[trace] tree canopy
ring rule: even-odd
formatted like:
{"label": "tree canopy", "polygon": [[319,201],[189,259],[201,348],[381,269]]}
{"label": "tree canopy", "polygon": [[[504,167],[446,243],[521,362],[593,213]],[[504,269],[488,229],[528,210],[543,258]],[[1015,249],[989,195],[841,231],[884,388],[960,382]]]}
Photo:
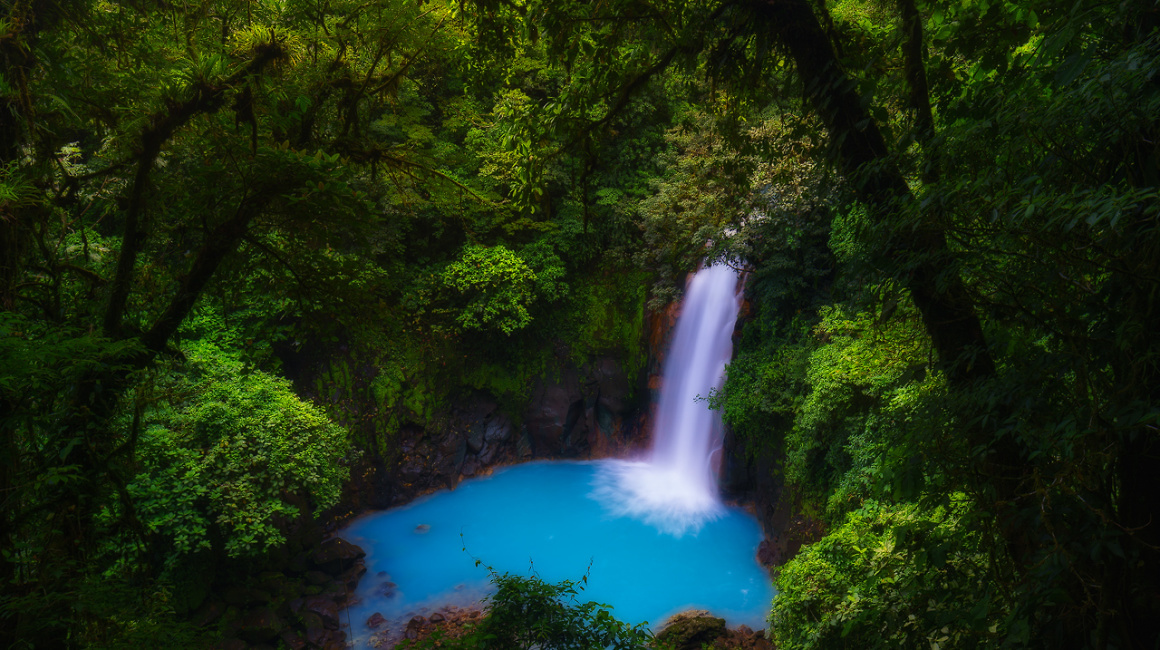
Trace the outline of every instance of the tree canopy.
{"label": "tree canopy", "polygon": [[12,0],[0,14],[0,638],[9,646],[189,643],[178,621],[192,605],[157,596],[198,572],[225,581],[229,561],[272,557],[292,525],[336,503],[349,472],[394,457],[400,427],[429,424],[459,395],[481,390],[512,406],[527,402],[534,379],[553,370],[561,343],[576,358],[611,352],[640,369],[643,309],[676,297],[685,274],[706,258],[745,267],[750,308],[724,391],[712,400],[755,457],[780,459],[774,470],[828,533],[781,569],[770,621],[779,648],[874,645],[1153,647],[1160,636],[1160,480],[1157,226],[1160,8],[1145,0],[1117,3],[744,0],[524,0],[130,3],[95,0]]}

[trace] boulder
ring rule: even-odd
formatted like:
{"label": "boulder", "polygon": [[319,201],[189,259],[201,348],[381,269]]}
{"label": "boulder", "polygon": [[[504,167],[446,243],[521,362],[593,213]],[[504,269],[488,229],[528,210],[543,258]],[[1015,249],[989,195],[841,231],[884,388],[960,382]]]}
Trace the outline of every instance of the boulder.
{"label": "boulder", "polygon": [[368,570],[361,560],[352,567],[344,572],[340,577],[340,581],[345,587],[349,591],[353,593],[356,589],[361,578]]}
{"label": "boulder", "polygon": [[307,644],[306,639],[297,632],[290,630],[286,630],[281,633],[280,638],[284,647],[290,650],[304,650]]}
{"label": "boulder", "polygon": [[307,630],[306,635],[307,644],[311,647],[321,650],[345,650],[345,635],[341,632],[334,630],[319,628],[312,628]]}
{"label": "boulder", "polygon": [[474,458],[467,458],[464,462],[461,469],[461,474],[465,477],[473,477],[480,470],[480,464],[478,460]]}
{"label": "boulder", "polygon": [[239,622],[236,633],[239,638],[246,641],[252,645],[263,643],[272,643],[277,641],[284,627],[282,622],[270,607],[260,607],[248,611],[243,614]]}
{"label": "boulder", "polygon": [[304,613],[312,613],[320,618],[324,627],[333,630],[338,630],[340,621],[338,604],[332,599],[322,596],[312,596],[302,599],[298,613],[300,616]]}
{"label": "boulder", "polygon": [[393,598],[397,593],[397,584],[391,581],[387,580],[380,583],[375,589],[373,593],[376,596],[384,598]]}
{"label": "boulder", "polygon": [[407,624],[404,633],[404,638],[410,640],[414,640],[418,639],[422,630],[427,624],[427,619],[422,616],[414,616]]}
{"label": "boulder", "polygon": [[371,629],[377,629],[386,623],[386,620],[381,613],[376,612],[367,619],[366,626]]}
{"label": "boulder", "polygon": [[701,610],[691,610],[674,615],[670,618],[656,636],[656,640],[661,643],[670,645],[675,650],[699,650],[704,645],[708,645],[726,633],[725,619],[711,616],[708,612]]}
{"label": "boulder", "polygon": [[317,568],[332,575],[337,575],[353,566],[357,561],[367,555],[361,548],[341,538],[335,537],[324,541],[312,557],[312,561]]}
{"label": "boulder", "polygon": [[233,585],[224,591],[222,596],[227,604],[239,607],[245,607],[270,603],[272,599],[271,594],[261,589],[247,587],[242,585]]}
{"label": "boulder", "polygon": [[307,584],[316,585],[324,585],[330,582],[333,577],[328,574],[317,570],[308,571],[304,576],[304,577]]}
{"label": "boulder", "polygon": [[478,457],[481,464],[485,466],[491,464],[498,449],[497,443],[485,442],[480,452]]}
{"label": "boulder", "polygon": [[495,444],[501,443],[509,439],[512,433],[512,426],[510,421],[504,414],[494,414],[491,418],[487,420],[484,430],[484,437],[485,441]]}

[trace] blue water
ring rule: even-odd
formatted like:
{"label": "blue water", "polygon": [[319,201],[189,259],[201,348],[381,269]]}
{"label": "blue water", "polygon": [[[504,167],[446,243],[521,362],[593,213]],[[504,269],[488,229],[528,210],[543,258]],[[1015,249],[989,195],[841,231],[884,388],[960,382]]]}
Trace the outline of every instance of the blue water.
{"label": "blue water", "polygon": [[742,624],[761,630],[774,593],[767,572],[756,563],[755,551],[763,536],[755,519],[739,507],[725,507],[694,530],[677,534],[633,516],[621,515],[598,495],[608,470],[625,461],[608,460],[585,462],[537,462],[501,469],[489,477],[464,482],[455,490],[434,494],[402,507],[369,515],[354,521],[341,535],[366,550],[368,571],[358,586],[361,602],[349,610],[355,642],[365,643],[370,633],[364,622],[376,611],[389,620],[406,622],[412,615],[432,613],[447,603],[465,605],[484,596],[489,585],[487,565],[502,573],[536,574],[546,581],[578,580],[587,573],[587,589],[578,598],[612,605],[615,617],[633,623],[648,621],[655,630],[670,615],[691,608],[706,609],[726,619],[730,628]]}

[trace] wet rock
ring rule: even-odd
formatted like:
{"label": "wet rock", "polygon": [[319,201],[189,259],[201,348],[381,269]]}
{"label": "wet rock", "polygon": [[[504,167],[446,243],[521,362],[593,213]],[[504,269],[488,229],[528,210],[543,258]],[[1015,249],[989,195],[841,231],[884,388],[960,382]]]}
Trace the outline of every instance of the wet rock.
{"label": "wet rock", "polygon": [[239,638],[253,644],[276,642],[283,629],[283,624],[272,609],[265,607],[261,607],[244,612],[239,624],[236,633]]}
{"label": "wet rock", "polygon": [[408,623],[404,632],[404,638],[410,640],[414,640],[418,639],[423,629],[427,624],[427,619],[422,616],[413,616]]}
{"label": "wet rock", "polygon": [[362,577],[367,571],[366,565],[359,561],[352,567],[343,573],[340,577],[340,581],[347,590],[353,593],[356,589],[358,584]]}
{"label": "wet rock", "polygon": [[365,552],[359,547],[341,538],[335,537],[324,541],[318,550],[313,554],[312,559],[315,566],[320,570],[334,575],[338,574],[354,565],[356,561],[366,556]]}
{"label": "wet rock", "polygon": [[759,564],[764,567],[773,567],[777,560],[777,551],[769,540],[763,539],[759,545],[756,554],[756,558]]}
{"label": "wet rock", "polygon": [[510,420],[502,414],[496,414],[487,421],[484,430],[484,438],[486,442],[497,444],[501,443],[509,439],[512,433],[512,426]]}
{"label": "wet rock", "polygon": [[222,596],[227,604],[239,607],[248,607],[254,605],[266,604],[272,601],[272,596],[266,591],[241,585],[234,585],[225,590]]}
{"label": "wet rock", "polygon": [[580,410],[583,411],[583,398],[576,372],[570,368],[564,370],[556,382],[539,381],[533,389],[532,396],[523,421],[531,439],[532,452],[538,457],[548,457],[563,453],[566,449],[568,436],[577,419],[574,406],[579,402]]}
{"label": "wet rock", "polygon": [[308,572],[303,576],[307,584],[316,585],[325,585],[330,582],[332,578],[329,574],[317,570],[313,570]]}
{"label": "wet rock", "polygon": [[478,454],[483,447],[485,440],[485,432],[486,430],[484,426],[477,425],[471,427],[466,438],[466,446],[469,451],[474,454]]}
{"label": "wet rock", "polygon": [[464,461],[461,470],[461,474],[465,477],[472,477],[477,473],[480,467],[478,460],[473,458],[469,458]]}
{"label": "wet rock", "polygon": [[309,645],[320,650],[345,650],[345,635],[341,632],[334,630],[319,628],[314,628],[307,630],[306,640]]}
{"label": "wet rock", "polygon": [[532,443],[530,435],[525,427],[521,431],[521,433],[517,442],[517,456],[522,459],[527,459],[533,457],[533,452]]}
{"label": "wet rock", "polygon": [[628,377],[615,360],[610,358],[601,358],[594,363],[591,373],[597,383],[597,405],[610,416],[619,416],[627,413],[635,406],[632,400],[633,387]]}
{"label": "wet rock", "polygon": [[709,648],[713,650],[774,650],[772,643],[764,636],[764,630],[755,632],[745,626],[740,626],[734,630],[728,630],[726,634],[715,640]]}
{"label": "wet rock", "polygon": [[303,599],[300,611],[314,614],[320,618],[324,627],[328,629],[335,630],[339,628],[339,608],[337,603],[332,599],[322,596],[314,596]]}
{"label": "wet rock", "polygon": [[328,584],[322,593],[316,597],[325,598],[340,605],[347,603],[353,593],[345,583],[335,581]]}
{"label": "wet rock", "polygon": [[436,612],[429,617],[429,622],[433,624],[441,623],[445,621],[446,617],[440,612]]}
{"label": "wet rock", "polygon": [[479,460],[481,464],[485,466],[491,464],[496,454],[498,448],[497,445],[486,441],[479,455]]}
{"label": "wet rock", "polygon": [[291,630],[287,630],[282,632],[279,637],[284,647],[290,650],[303,650],[307,645],[306,639],[296,631]]}
{"label": "wet rock", "polygon": [[711,616],[708,612],[701,610],[691,610],[672,616],[656,636],[658,642],[671,645],[674,650],[699,650],[702,646],[710,644],[720,637],[726,634],[725,619]]}
{"label": "wet rock", "polygon": [[367,627],[371,629],[377,629],[387,622],[381,613],[376,612],[370,616],[366,622]]}
{"label": "wet rock", "polygon": [[324,590],[324,585],[303,585],[301,592],[303,596],[312,596],[321,594]]}
{"label": "wet rock", "polygon": [[373,592],[375,596],[386,598],[391,598],[397,595],[397,584],[389,580],[381,583]]}

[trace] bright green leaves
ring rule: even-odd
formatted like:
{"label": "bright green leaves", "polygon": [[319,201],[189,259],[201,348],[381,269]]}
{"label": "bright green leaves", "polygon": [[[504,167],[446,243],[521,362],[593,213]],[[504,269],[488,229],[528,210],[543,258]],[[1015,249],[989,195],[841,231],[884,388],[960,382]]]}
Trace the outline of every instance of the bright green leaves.
{"label": "bright green leaves", "polygon": [[465,248],[460,259],[450,264],[441,275],[441,284],[453,296],[452,300],[458,304],[458,312],[454,317],[456,323],[465,330],[498,331],[508,335],[527,326],[532,320],[528,308],[536,299],[536,274],[520,257],[502,245],[487,247],[473,245]]}
{"label": "bright green leaves", "polygon": [[[822,322],[815,328],[814,339],[819,343],[810,356],[805,379],[808,391],[796,405],[793,429],[787,437],[787,477],[828,502],[828,510],[835,515],[856,506],[861,495],[878,490],[892,495],[896,462],[906,466],[910,457],[894,459],[888,451],[917,424],[938,427],[938,422],[928,422],[918,414],[925,413],[925,401],[940,394],[941,378],[927,373],[931,346],[913,309],[890,307],[894,315],[866,312],[852,314],[840,308],[822,308]],[[907,498],[916,497],[923,477],[919,475],[917,484],[906,488]],[[899,472],[899,482],[915,478],[913,473]]]}
{"label": "bright green leaves", "polygon": [[321,410],[295,397],[288,382],[229,360],[225,353],[210,344],[192,348],[194,373],[174,375],[163,398],[143,411],[138,452],[142,468],[127,488],[136,507],[136,515],[151,535],[164,540],[176,556],[209,548],[216,537],[227,554],[234,557],[254,555],[283,541],[282,525],[300,515],[302,504],[317,512],[336,503],[348,470],[342,460],[349,452],[346,431],[332,423]]}
{"label": "bright green leaves", "polygon": [[985,546],[960,512],[941,510],[927,513],[912,505],[896,506],[871,502],[846,516],[842,524],[782,567],[777,579],[779,593],[774,600],[771,625],[777,647],[789,649],[828,648],[966,647],[1000,642],[995,631],[1005,612],[1002,601],[996,601]]}
{"label": "bright green leaves", "polygon": [[476,627],[460,638],[450,639],[437,634],[421,642],[411,644],[404,642],[406,648],[451,648],[457,650],[528,650],[533,648],[545,650],[642,650],[652,647],[653,637],[644,623],[633,625],[622,622],[613,617],[609,606],[590,601],[581,603],[579,599],[587,581],[587,575],[576,581],[566,580],[554,584],[545,582],[536,575],[526,577],[509,574],[498,575],[493,570],[491,579],[496,586],[496,593],[489,597],[486,615]]}

